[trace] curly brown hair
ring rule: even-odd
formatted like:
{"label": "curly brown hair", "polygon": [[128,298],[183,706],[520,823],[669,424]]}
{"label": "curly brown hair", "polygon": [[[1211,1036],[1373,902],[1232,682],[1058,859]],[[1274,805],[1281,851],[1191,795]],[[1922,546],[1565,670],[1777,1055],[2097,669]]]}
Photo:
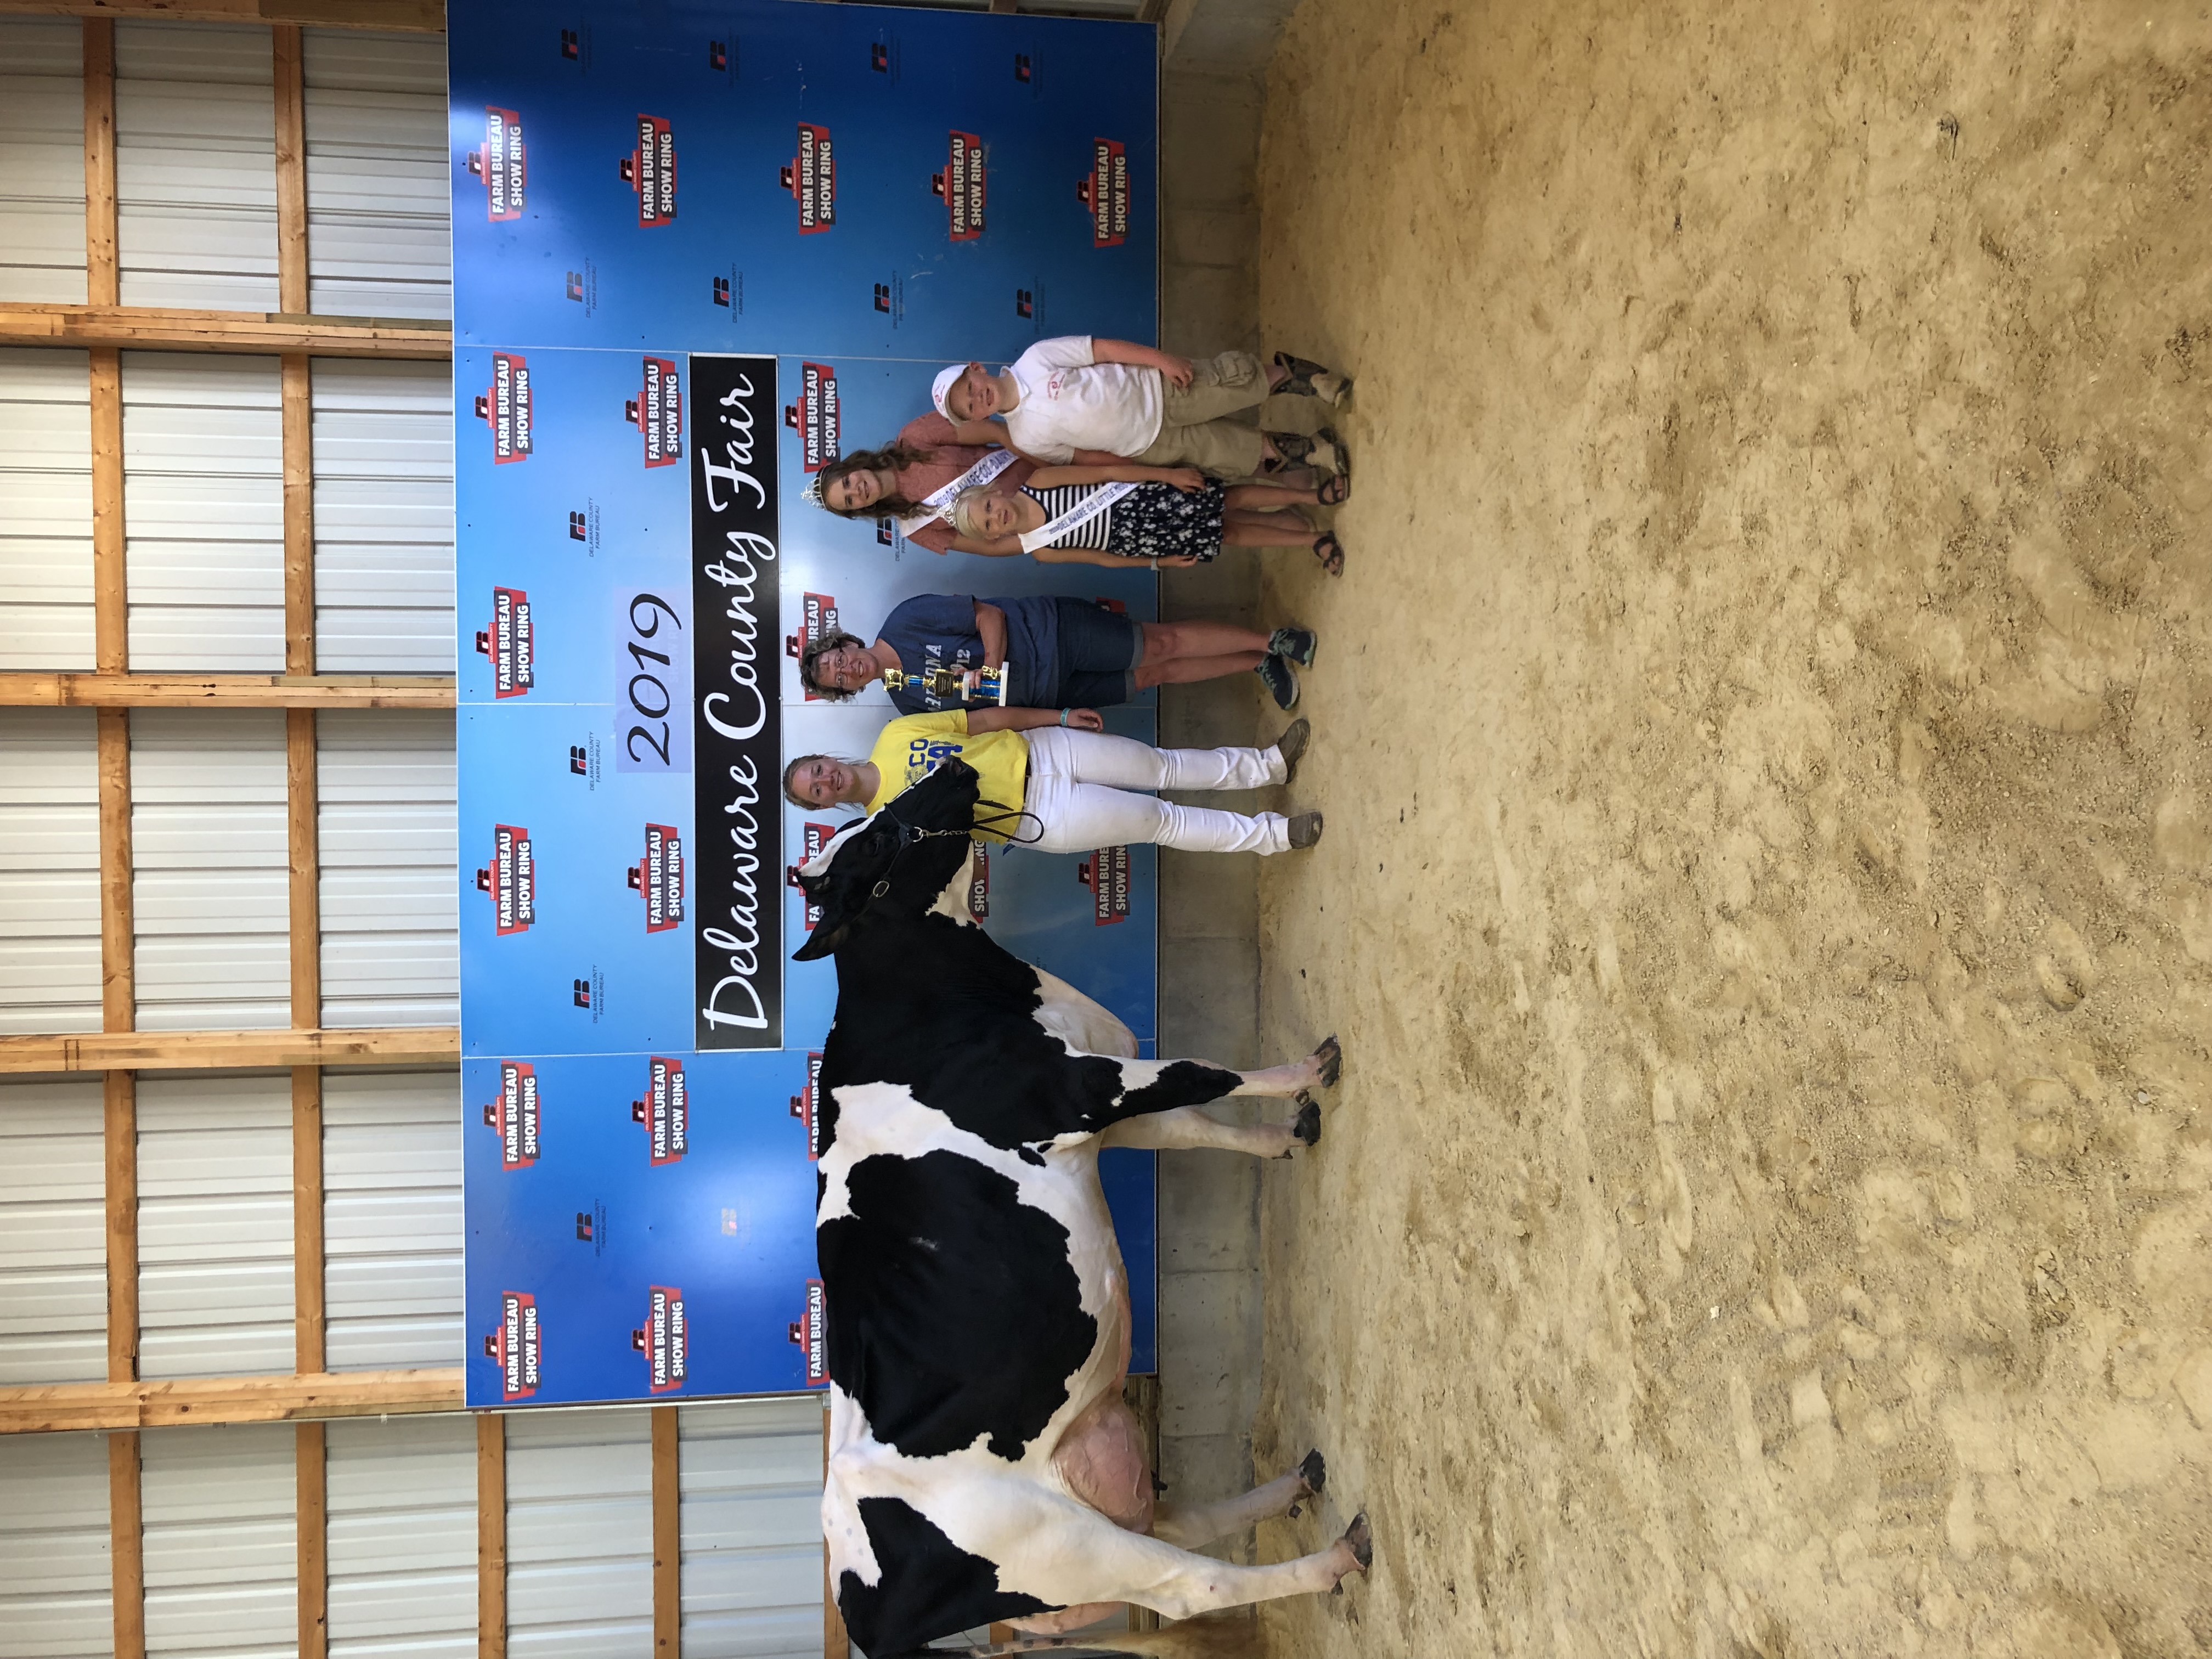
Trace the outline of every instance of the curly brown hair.
{"label": "curly brown hair", "polygon": [[821,467],[817,477],[817,499],[822,506],[835,515],[856,520],[908,515],[919,510],[919,504],[895,490],[860,510],[842,510],[830,506],[827,495],[833,484],[859,471],[888,469],[896,471],[931,460],[934,452],[896,443],[878,449],[858,451],[842,456]]}
{"label": "curly brown hair", "polygon": [[820,697],[832,701],[848,701],[854,694],[839,687],[817,681],[813,671],[821,655],[842,646],[863,647],[866,642],[848,633],[838,631],[823,635],[808,642],[799,655],[799,670],[802,684]]}

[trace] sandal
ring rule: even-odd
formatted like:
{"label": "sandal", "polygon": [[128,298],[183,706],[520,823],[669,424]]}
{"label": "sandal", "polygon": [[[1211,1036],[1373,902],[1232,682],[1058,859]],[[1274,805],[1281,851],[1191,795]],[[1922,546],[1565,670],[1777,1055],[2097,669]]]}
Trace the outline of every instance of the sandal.
{"label": "sandal", "polygon": [[1344,564],[1344,549],[1334,532],[1324,532],[1312,543],[1312,551],[1328,574],[1333,576],[1341,576]]}
{"label": "sandal", "polygon": [[1284,352],[1277,352],[1273,359],[1275,365],[1287,371],[1288,378],[1273,390],[1279,394],[1316,396],[1333,406],[1340,406],[1350,396],[1353,385],[1352,379],[1327,369],[1323,365]]}
{"label": "sandal", "polygon": [[1269,432],[1263,434],[1274,448],[1283,465],[1286,466],[1308,465],[1332,474],[1348,471],[1346,453],[1331,431],[1310,435],[1284,432]]}
{"label": "sandal", "polygon": [[1346,471],[1332,475],[1325,479],[1316,488],[1316,504],[1322,506],[1334,506],[1341,504],[1349,497],[1349,473]]}

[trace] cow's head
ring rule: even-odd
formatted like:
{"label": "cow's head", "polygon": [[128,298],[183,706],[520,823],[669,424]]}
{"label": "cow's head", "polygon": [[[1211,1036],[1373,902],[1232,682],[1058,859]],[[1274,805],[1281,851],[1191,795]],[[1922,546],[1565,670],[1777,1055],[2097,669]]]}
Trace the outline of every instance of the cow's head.
{"label": "cow's head", "polygon": [[870,917],[915,915],[933,906],[966,862],[979,789],[978,775],[972,766],[950,757],[857,828],[843,832],[797,875],[808,900],[821,906],[821,920],[793,959],[807,962],[831,955]]}

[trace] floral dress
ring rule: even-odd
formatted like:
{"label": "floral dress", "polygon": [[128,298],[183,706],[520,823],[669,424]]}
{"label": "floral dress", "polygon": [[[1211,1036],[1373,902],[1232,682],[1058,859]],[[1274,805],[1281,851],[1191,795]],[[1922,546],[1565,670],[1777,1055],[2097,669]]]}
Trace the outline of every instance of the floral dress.
{"label": "floral dress", "polygon": [[[1073,527],[1049,546],[1102,550],[1133,561],[1193,556],[1201,562],[1211,562],[1221,550],[1226,491],[1222,484],[1210,481],[1196,492],[1185,493],[1167,483],[1145,483],[1119,497],[1103,513]],[[1023,493],[1041,503],[1048,524],[1102,486],[1073,485],[1042,489],[1023,487]]]}

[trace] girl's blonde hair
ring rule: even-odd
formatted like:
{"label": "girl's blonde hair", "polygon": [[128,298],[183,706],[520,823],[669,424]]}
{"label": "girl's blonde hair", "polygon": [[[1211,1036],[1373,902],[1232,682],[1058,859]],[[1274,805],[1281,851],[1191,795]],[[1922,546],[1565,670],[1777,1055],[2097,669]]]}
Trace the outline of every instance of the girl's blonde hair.
{"label": "girl's blonde hair", "polygon": [[984,501],[990,493],[986,487],[972,487],[960,492],[954,499],[949,517],[955,529],[961,536],[979,539],[985,538],[975,516]]}

